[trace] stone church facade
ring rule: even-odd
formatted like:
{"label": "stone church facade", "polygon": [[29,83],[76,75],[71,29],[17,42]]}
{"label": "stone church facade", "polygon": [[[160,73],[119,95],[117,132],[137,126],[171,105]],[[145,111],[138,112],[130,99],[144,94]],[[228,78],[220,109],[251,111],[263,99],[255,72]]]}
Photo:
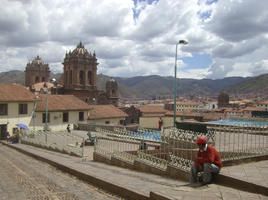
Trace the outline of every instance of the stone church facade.
{"label": "stone church facade", "polygon": [[[85,102],[89,104],[107,105],[111,104],[117,107],[119,98],[118,95],[118,85],[116,81],[112,78],[106,82],[106,91],[98,90],[97,87],[97,68],[98,64],[95,52],[92,54],[87,51],[81,41],[74,50],[66,53],[63,63],[63,73],[62,77],[58,80],[57,84],[51,91],[52,94],[73,95]],[[25,86],[30,87],[35,84],[39,82],[46,82],[49,80],[49,76],[50,72],[48,64],[40,65],[44,62],[38,57],[30,64],[28,63],[25,70]]]}
{"label": "stone church facade", "polygon": [[230,106],[229,101],[230,97],[229,99],[229,94],[224,90],[222,91],[221,92],[218,98],[218,108],[227,107],[229,107]]}
{"label": "stone church facade", "polygon": [[31,63],[27,63],[25,70],[25,87],[30,87],[37,83],[42,82],[47,82],[49,81],[50,71],[49,65],[44,63],[38,55]]}

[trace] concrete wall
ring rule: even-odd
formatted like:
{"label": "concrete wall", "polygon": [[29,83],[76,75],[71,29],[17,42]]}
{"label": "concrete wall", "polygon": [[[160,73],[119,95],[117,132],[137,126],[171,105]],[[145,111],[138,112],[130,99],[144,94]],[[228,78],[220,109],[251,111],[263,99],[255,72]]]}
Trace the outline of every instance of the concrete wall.
{"label": "concrete wall", "polygon": [[[115,126],[116,125],[112,125],[106,124],[108,125],[102,124],[96,124],[96,127],[98,127],[112,131],[115,129],[113,128],[126,128],[126,130],[130,131],[134,131],[132,130],[137,129],[139,125],[135,125],[129,126],[124,127],[123,125],[119,125]],[[76,123],[78,124],[74,126],[74,129],[81,130],[90,131],[94,131],[94,124],[82,123]]]}
{"label": "concrete wall", "polygon": [[179,180],[189,181],[189,172],[176,168],[173,167],[168,165],[166,170],[161,170],[141,162],[135,160],[133,164],[131,163],[129,163],[112,156],[111,159],[104,157],[103,156],[99,154],[94,152],[93,155],[93,160],[95,161],[113,165],[116,166],[127,168],[133,170],[142,171],[142,172],[155,174],[168,177],[175,179],[181,179]]}
{"label": "concrete wall", "polygon": [[[120,121],[122,121],[126,118],[124,117],[119,117],[115,118],[110,118],[100,119],[96,119],[96,124],[120,124]],[[88,123],[93,124],[95,123],[95,119],[92,119],[87,121]],[[107,122],[109,123],[106,123]]]}
{"label": "concrete wall", "polygon": [[[145,128],[158,129],[158,121],[159,117],[142,117],[141,116],[139,125],[141,128]],[[161,117],[161,118],[163,122],[162,127],[165,126],[173,126],[173,122],[174,118],[172,117]]]}

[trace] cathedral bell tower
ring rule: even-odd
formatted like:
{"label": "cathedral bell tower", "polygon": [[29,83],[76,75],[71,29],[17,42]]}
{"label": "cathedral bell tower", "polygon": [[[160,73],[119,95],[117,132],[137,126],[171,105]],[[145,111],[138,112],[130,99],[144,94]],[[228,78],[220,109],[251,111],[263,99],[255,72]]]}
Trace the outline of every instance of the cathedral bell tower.
{"label": "cathedral bell tower", "polygon": [[82,90],[96,90],[97,88],[97,64],[98,66],[96,55],[94,51],[93,55],[87,51],[80,41],[80,43],[76,46],[78,47],[71,52],[67,53],[67,51],[63,63],[63,86],[65,90],[73,90],[77,89]]}
{"label": "cathedral bell tower", "polygon": [[225,107],[229,107],[229,95],[224,89],[220,94],[218,98],[218,108]]}
{"label": "cathedral bell tower", "polygon": [[48,64],[44,64],[44,63],[39,56],[38,54],[37,57],[31,63],[27,63],[25,70],[25,87],[29,87],[37,83],[43,82],[47,82],[49,81],[50,73],[50,69]]}
{"label": "cathedral bell tower", "polygon": [[118,98],[119,100],[118,93],[118,85],[117,83],[113,78],[112,76],[111,78],[108,82],[107,80],[106,87],[106,94],[109,99],[110,104],[111,104],[117,107],[118,105]]}

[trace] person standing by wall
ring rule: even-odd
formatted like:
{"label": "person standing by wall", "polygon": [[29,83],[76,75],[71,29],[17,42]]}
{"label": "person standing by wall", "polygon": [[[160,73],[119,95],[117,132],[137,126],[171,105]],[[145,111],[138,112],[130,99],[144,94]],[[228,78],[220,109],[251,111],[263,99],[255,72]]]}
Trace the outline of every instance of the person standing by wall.
{"label": "person standing by wall", "polygon": [[159,130],[161,130],[162,121],[161,117],[159,117],[158,124]]}
{"label": "person standing by wall", "polygon": [[68,133],[71,133],[70,123],[69,125],[68,123],[67,129]]}
{"label": "person standing by wall", "polygon": [[9,142],[10,135],[8,131],[6,136],[7,142]]}

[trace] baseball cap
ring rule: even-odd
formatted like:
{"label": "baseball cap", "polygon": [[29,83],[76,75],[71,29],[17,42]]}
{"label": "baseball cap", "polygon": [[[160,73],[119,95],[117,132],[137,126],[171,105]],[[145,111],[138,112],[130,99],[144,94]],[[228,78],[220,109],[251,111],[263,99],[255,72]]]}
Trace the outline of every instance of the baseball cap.
{"label": "baseball cap", "polygon": [[206,144],[206,139],[203,137],[199,137],[198,140],[193,144]]}

